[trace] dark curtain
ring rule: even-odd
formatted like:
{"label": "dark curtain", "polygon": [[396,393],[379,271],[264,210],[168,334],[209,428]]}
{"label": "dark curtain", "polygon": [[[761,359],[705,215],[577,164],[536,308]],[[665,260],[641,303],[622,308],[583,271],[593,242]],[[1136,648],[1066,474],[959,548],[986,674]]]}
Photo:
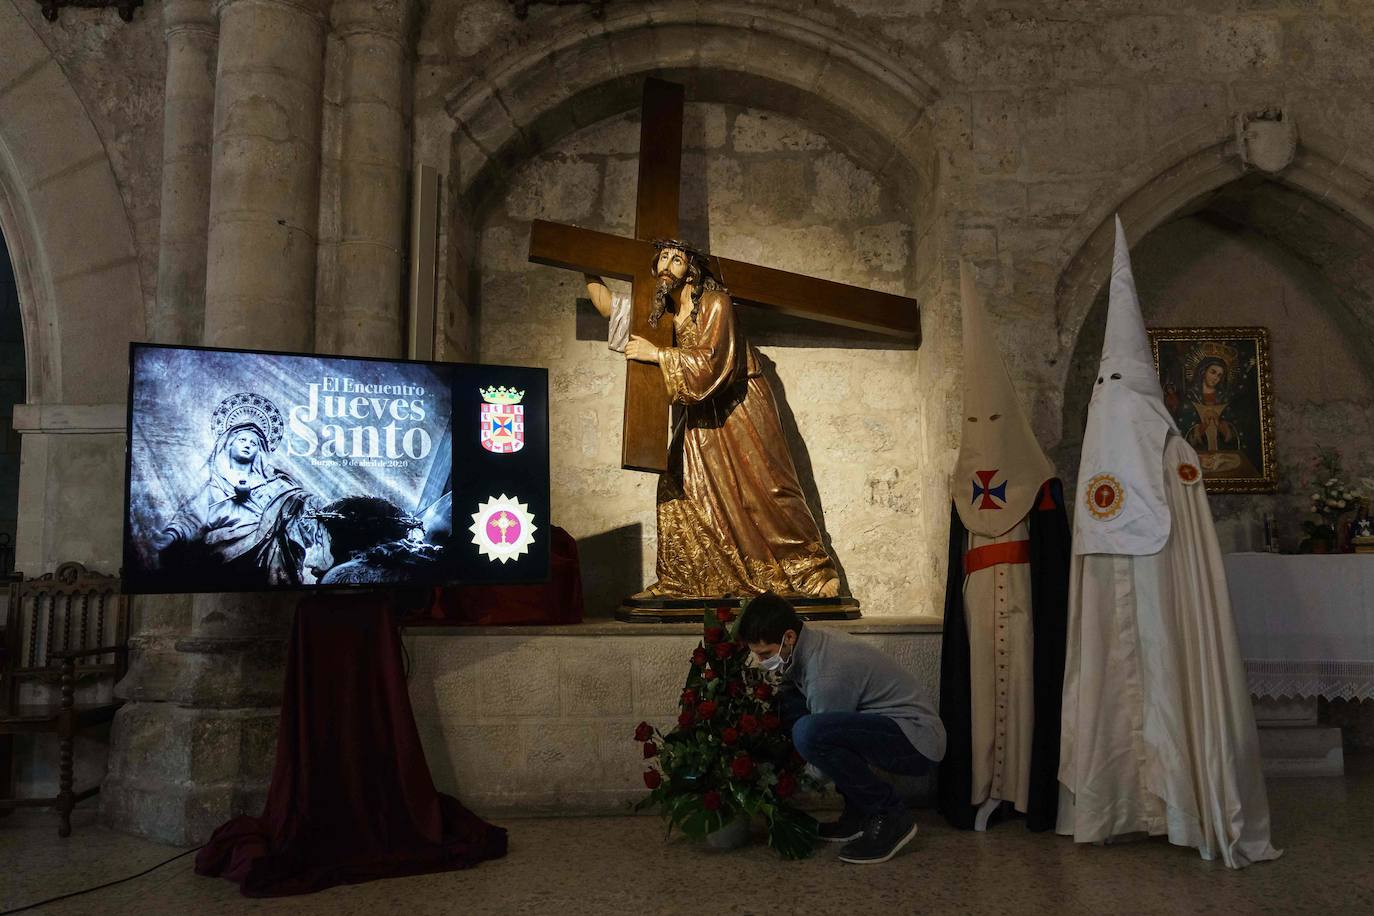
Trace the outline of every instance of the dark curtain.
{"label": "dark curtain", "polygon": [[[1027,828],[1035,832],[1053,829],[1057,817],[1060,716],[1066,640],[1071,537],[1059,480],[1048,481],[1029,516],[1033,648],[1034,712]],[[939,767],[938,806],[952,826],[972,830],[977,810],[970,802],[972,773],[970,671],[968,634],[963,603],[963,556],[967,532],[952,506],[940,684],[940,712],[947,734],[946,754]]]}
{"label": "dark curtain", "polygon": [[436,792],[420,742],[406,686],[397,618],[398,592],[357,594],[315,594],[303,599],[297,611],[290,646],[275,765],[266,807],[261,816],[240,816],[222,825],[196,857],[196,873],[235,880],[248,897],[309,893],[340,884],[469,867],[507,852],[506,832],[469,813],[457,800]]}

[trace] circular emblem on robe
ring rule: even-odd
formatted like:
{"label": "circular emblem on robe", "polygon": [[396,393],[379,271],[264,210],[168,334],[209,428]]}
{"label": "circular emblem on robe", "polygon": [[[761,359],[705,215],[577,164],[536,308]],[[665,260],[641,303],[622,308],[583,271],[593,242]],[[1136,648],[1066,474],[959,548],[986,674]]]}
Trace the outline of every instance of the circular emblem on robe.
{"label": "circular emblem on robe", "polygon": [[1119,481],[1111,474],[1099,474],[1091,478],[1086,487],[1085,495],[1088,509],[1094,518],[1101,521],[1109,520],[1121,512],[1124,499],[1124,491]]}
{"label": "circular emblem on robe", "polygon": [[1179,465],[1177,470],[1179,478],[1185,484],[1191,485],[1197,483],[1201,478],[1201,474],[1197,466],[1190,463],[1184,462]]}
{"label": "circular emblem on robe", "polygon": [[526,553],[537,529],[527,505],[503,494],[479,504],[478,511],[471,515],[473,523],[468,530],[473,534],[472,543],[477,546],[479,552],[490,560],[505,563],[512,559],[517,559]]}

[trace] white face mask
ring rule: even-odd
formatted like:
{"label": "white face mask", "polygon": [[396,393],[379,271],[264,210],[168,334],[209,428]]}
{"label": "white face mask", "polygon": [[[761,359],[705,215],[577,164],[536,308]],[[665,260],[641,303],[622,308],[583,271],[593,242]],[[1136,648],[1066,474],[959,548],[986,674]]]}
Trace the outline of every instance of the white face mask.
{"label": "white face mask", "polygon": [[[771,673],[778,673],[784,670],[787,666],[791,659],[791,655],[785,660],[781,654],[783,646],[780,642],[778,652],[765,659],[759,659],[759,666],[765,671]],[[793,652],[795,652],[795,643],[793,646]]]}

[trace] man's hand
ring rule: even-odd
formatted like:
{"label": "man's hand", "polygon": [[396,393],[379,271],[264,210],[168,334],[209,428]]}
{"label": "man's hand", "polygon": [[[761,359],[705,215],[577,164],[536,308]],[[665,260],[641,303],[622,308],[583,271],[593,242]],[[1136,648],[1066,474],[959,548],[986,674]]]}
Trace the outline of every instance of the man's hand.
{"label": "man's hand", "polygon": [[660,363],[660,349],[647,340],[637,335],[632,334],[626,346],[625,353],[627,359],[654,364]]}

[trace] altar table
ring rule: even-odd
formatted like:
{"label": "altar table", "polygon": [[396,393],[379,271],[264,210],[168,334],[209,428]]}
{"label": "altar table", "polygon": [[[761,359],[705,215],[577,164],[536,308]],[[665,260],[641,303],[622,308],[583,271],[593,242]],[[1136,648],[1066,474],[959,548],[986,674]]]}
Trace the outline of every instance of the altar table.
{"label": "altar table", "polygon": [[1374,555],[1344,554],[1318,555],[1283,555],[1264,553],[1234,553],[1224,558],[1241,652],[1246,665],[1250,691],[1256,697],[1274,699],[1291,698],[1374,699]]}

